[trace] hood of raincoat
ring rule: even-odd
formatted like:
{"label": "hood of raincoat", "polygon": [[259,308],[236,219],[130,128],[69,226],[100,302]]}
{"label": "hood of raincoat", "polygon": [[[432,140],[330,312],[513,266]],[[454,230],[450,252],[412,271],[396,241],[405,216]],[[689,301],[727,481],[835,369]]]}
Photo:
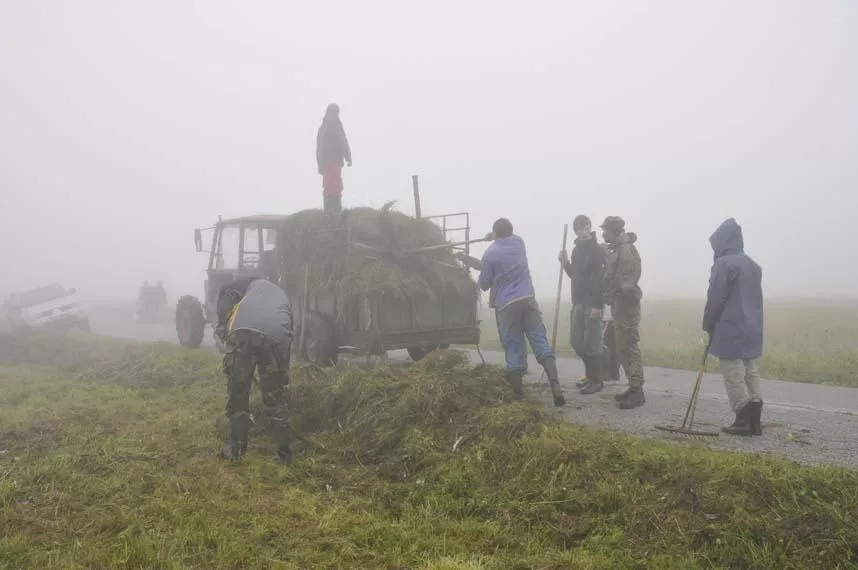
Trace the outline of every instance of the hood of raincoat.
{"label": "hood of raincoat", "polygon": [[714,258],[716,259],[729,254],[743,253],[744,244],[741,226],[736,222],[734,218],[729,218],[723,222],[709,238],[714,254]]}

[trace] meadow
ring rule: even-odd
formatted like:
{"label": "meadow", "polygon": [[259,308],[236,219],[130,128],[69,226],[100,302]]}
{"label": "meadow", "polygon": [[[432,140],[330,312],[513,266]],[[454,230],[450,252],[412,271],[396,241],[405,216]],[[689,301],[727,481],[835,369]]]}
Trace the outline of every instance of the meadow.
{"label": "meadow", "polygon": [[[858,301],[843,301],[802,299],[798,300],[768,300],[765,307],[764,354],[760,361],[761,372],[764,378],[858,387]],[[705,343],[705,333],[700,329],[703,300],[644,300],[642,307],[641,344],[644,365],[682,369],[695,369],[699,365]],[[557,353],[567,356],[574,355],[569,343],[569,314],[571,306],[564,302],[561,306],[557,340]],[[494,316],[491,311],[483,309],[482,347],[500,349]],[[540,304],[549,336],[553,328],[554,302],[542,300]]]}
{"label": "meadow", "polygon": [[513,401],[499,370],[489,367],[471,368],[457,351],[438,351],[411,367],[323,370],[296,365],[288,399],[296,432],[295,463],[280,466],[261,425],[254,428],[249,453],[241,464],[229,464],[216,457],[223,440],[225,383],[217,354],[165,344],[148,344],[85,336],[0,337],[0,568],[263,568],[499,569],[712,568],[858,568],[858,472],[832,467],[809,467],[753,455],[713,452],[700,445],[650,441],[558,423],[531,401]]}

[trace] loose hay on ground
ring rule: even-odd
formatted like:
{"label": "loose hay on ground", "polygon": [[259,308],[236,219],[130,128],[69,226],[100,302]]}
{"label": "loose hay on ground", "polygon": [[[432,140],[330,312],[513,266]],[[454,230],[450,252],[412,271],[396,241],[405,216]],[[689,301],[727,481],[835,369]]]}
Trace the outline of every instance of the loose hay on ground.
{"label": "loose hay on ground", "polygon": [[[824,467],[803,467],[787,462],[636,439],[549,421],[532,402],[509,402],[510,393],[496,368],[470,369],[455,352],[441,352],[408,370],[297,371],[291,393],[293,420],[310,443],[298,452],[294,466],[285,468],[260,453],[263,434],[255,434],[250,455],[240,467],[225,464],[214,457],[220,442],[211,433],[212,417],[221,415],[225,390],[216,355],[162,345],[148,346],[57,339],[50,366],[33,367],[35,350],[0,358],[0,393],[4,394],[0,431],[26,439],[43,427],[62,425],[62,437],[50,436],[50,448],[20,446],[3,455],[7,441],[0,440],[0,567],[236,568],[240,567],[439,568],[855,568],[858,543],[858,477],[854,471]],[[88,367],[80,358],[86,342],[97,357]],[[150,379],[142,383],[127,377],[140,371]]]}

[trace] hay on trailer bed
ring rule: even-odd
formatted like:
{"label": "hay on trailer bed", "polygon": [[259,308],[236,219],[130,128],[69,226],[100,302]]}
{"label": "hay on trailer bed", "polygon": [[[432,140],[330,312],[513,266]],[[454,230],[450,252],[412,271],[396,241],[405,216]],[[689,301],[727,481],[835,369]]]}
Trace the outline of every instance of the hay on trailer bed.
{"label": "hay on trailer bed", "polygon": [[358,208],[347,210],[339,221],[331,221],[322,210],[306,210],[290,215],[278,233],[278,250],[284,269],[285,284],[290,293],[303,290],[304,266],[310,264],[310,291],[329,292],[342,296],[380,294],[391,294],[402,297],[445,294],[476,295],[476,285],[465,269],[454,258],[450,247],[419,253],[407,253],[415,249],[445,243],[442,230],[430,220],[414,218],[392,209],[393,203],[388,203],[382,209]]}

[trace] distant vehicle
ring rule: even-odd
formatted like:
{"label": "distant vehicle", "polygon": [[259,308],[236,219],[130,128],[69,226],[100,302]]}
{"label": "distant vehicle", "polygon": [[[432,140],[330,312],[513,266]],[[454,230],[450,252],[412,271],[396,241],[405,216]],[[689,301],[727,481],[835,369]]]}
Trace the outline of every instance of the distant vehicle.
{"label": "distant vehicle", "polygon": [[154,286],[150,285],[148,281],[144,281],[139,290],[135,313],[135,321],[139,323],[151,324],[160,323],[167,321],[169,317],[169,310],[167,298],[167,294],[162,281],[158,281]]}
{"label": "distant vehicle", "polygon": [[2,307],[3,316],[9,327],[13,329],[19,329],[26,328],[30,329],[47,328],[61,330],[79,329],[85,331],[90,331],[89,317],[81,307],[77,298],[75,289],[66,289],[57,284],[49,285],[10,295]]}

